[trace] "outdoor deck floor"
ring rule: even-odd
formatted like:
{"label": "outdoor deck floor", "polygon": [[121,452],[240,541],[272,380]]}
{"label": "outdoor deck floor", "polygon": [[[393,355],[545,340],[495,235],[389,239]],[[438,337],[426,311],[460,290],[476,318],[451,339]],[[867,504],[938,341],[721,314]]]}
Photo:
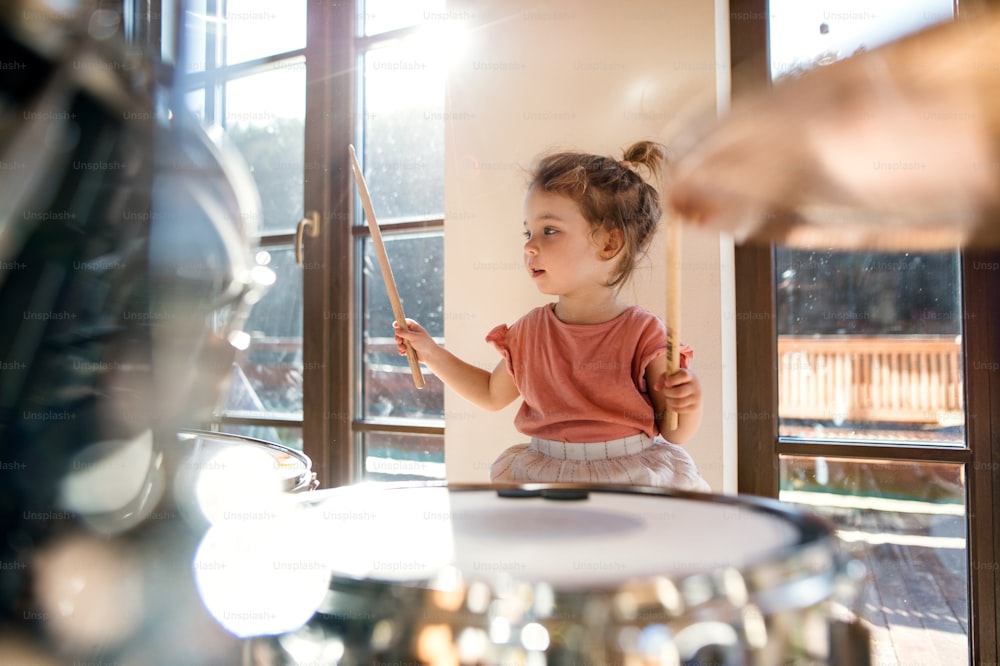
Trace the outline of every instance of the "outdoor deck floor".
{"label": "outdoor deck floor", "polygon": [[883,509],[842,506],[824,506],[822,497],[804,497],[815,493],[792,493],[792,497],[803,500],[803,507],[825,516],[834,522],[847,550],[866,565],[869,575],[856,611],[871,633],[871,665],[876,666],[958,666],[969,663],[969,615],[964,517],[960,507],[920,502],[875,501],[872,505]]}

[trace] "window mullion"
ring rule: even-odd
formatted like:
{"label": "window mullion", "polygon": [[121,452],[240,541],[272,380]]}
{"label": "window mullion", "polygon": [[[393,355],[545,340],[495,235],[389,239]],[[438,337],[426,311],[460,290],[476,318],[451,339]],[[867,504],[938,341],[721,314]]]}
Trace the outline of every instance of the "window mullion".
{"label": "window mullion", "polygon": [[1000,559],[1000,512],[988,510],[1000,505],[1000,486],[997,482],[1000,463],[1000,402],[996,396],[1000,395],[1000,315],[996,307],[996,298],[1000,291],[1000,271],[981,269],[1000,265],[1000,252],[962,252],[962,302],[964,369],[966,400],[966,436],[972,455],[972,463],[966,466],[968,492],[968,560],[970,605],[971,663],[996,663],[1000,654],[1000,639],[997,624],[1000,619],[1000,589],[997,582],[997,563]]}

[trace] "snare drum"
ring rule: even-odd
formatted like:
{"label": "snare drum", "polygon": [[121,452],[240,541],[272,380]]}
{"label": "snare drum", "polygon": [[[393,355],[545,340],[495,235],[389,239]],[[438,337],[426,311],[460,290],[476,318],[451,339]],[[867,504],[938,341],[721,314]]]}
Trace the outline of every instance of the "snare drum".
{"label": "snare drum", "polygon": [[172,486],[172,501],[183,517],[197,528],[206,527],[227,513],[262,502],[268,502],[280,494],[297,493],[315,488],[317,484],[310,460],[304,453],[279,444],[233,434],[183,429],[177,435],[176,445],[164,452]]}
{"label": "snare drum", "polygon": [[483,664],[807,664],[836,662],[830,609],[848,577],[828,523],[770,500],[691,494],[648,488],[565,485],[463,486],[440,485],[376,487],[354,486],[309,493],[308,510],[321,515],[338,547],[328,550],[334,576],[316,614],[298,631],[251,640],[250,658],[253,664],[357,664],[366,663]]}
{"label": "snare drum", "polygon": [[234,450],[255,452],[255,461],[261,472],[274,476],[281,491],[293,493],[316,488],[316,478],[310,458],[302,452],[277,443],[226,433],[192,430],[183,430],[178,433],[178,465],[183,468],[193,468],[200,471],[213,468],[213,462],[218,462],[222,454]]}

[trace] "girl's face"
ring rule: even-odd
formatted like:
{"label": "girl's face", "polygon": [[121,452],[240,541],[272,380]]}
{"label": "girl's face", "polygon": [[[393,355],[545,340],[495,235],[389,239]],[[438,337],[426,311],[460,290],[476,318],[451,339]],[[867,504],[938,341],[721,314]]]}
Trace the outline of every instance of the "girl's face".
{"label": "girl's face", "polygon": [[611,242],[611,235],[604,231],[593,232],[590,224],[583,216],[575,202],[566,196],[533,188],[526,195],[524,227],[525,232],[524,259],[528,274],[542,293],[561,296],[573,294],[596,287],[605,288],[615,263],[612,259],[618,252]]}

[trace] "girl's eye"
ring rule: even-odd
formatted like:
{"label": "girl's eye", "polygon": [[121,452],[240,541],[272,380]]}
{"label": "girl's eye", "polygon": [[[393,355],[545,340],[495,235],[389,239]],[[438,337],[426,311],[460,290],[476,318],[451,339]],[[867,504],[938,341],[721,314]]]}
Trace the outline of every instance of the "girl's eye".
{"label": "girl's eye", "polygon": [[[549,227],[544,227],[542,231],[543,235],[546,236],[553,235],[559,231],[555,228]],[[526,240],[531,240],[533,234],[529,231],[524,231],[523,235]]]}

